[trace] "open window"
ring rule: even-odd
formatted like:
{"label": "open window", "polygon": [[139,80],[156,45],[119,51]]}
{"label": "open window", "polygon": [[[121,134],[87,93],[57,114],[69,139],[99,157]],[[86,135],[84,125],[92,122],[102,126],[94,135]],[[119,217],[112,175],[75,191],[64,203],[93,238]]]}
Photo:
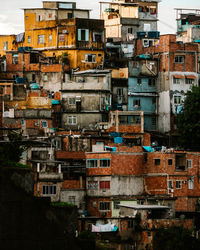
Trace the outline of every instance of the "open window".
{"label": "open window", "polygon": [[185,171],[186,169],[186,154],[182,153],[180,154],[176,154],[175,157],[175,170],[178,171]]}

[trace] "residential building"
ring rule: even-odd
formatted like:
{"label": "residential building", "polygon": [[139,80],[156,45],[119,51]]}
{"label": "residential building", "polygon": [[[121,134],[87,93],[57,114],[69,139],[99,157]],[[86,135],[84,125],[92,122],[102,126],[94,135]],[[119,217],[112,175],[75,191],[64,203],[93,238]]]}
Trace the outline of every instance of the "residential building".
{"label": "residential building", "polygon": [[138,111],[142,110],[144,113],[144,130],[149,131],[157,131],[157,114],[158,104],[157,81],[158,71],[157,64],[157,60],[152,57],[153,56],[147,55],[140,55],[130,62],[129,66],[128,91],[128,111]]}
{"label": "residential building", "polygon": [[68,130],[91,129],[95,129],[97,127],[97,123],[102,122],[108,121],[108,112],[110,108],[111,104],[111,74],[110,70],[88,70],[86,71],[74,72],[72,82],[67,82],[63,83],[62,94],[62,127]]}
{"label": "residential building", "polygon": [[192,43],[194,42],[199,43],[200,41],[200,25],[199,27],[200,21],[200,10],[198,9],[191,9],[175,8],[176,12],[177,28],[177,41],[181,41],[184,43]]}
{"label": "residential building", "polygon": [[174,124],[175,119],[177,114],[181,112],[186,92],[191,89],[192,85],[198,86],[198,44],[194,44],[190,43],[184,44],[176,41],[176,35],[162,35],[158,42],[146,46],[144,42],[145,39],[141,37],[137,39],[137,55],[143,55],[147,53],[153,56],[153,58],[158,58],[159,63],[158,70],[158,82],[157,82],[159,98],[158,105],[158,131],[162,133],[173,134],[176,128]]}
{"label": "residential building", "polygon": [[[151,1],[147,0],[143,1],[133,0],[135,1],[129,0],[116,0],[118,1],[106,2],[100,2],[100,11],[101,19],[105,19],[106,38],[110,37],[114,38],[118,38],[122,41],[132,41],[136,36],[137,31],[157,31],[157,24],[158,4],[158,0]],[[104,4],[109,5],[108,8],[103,9]]]}

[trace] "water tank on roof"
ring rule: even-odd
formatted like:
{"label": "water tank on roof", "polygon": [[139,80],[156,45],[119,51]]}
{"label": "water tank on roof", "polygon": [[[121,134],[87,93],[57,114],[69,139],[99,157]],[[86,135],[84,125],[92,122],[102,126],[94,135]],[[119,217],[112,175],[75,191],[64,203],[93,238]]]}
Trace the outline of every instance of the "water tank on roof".
{"label": "water tank on roof", "polygon": [[142,31],[138,31],[137,34],[137,38],[145,38],[146,36],[146,32]]}
{"label": "water tank on roof", "polygon": [[158,31],[149,31],[148,34],[148,38],[159,38],[160,36],[160,32]]}

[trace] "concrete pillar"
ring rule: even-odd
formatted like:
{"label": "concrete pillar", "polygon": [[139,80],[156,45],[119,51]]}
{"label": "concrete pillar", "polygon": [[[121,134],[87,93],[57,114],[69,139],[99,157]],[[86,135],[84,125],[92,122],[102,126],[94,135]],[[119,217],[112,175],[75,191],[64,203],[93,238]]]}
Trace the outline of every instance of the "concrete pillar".
{"label": "concrete pillar", "polygon": [[40,170],[40,163],[37,163],[37,171],[39,174]]}
{"label": "concrete pillar", "polygon": [[80,177],[80,186],[81,190],[83,186],[83,180],[81,175]]}
{"label": "concrete pillar", "polygon": [[61,171],[61,164],[59,164],[58,167],[58,172],[60,175]]}

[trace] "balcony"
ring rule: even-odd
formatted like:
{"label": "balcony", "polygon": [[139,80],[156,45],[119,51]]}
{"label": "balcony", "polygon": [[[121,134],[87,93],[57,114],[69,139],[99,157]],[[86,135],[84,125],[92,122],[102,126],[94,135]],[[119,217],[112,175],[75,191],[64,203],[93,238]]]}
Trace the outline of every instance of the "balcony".
{"label": "balcony", "polygon": [[82,48],[93,49],[104,49],[104,43],[102,42],[98,42],[92,41],[94,42],[84,41],[77,41],[77,48],[82,49]]}
{"label": "balcony", "polygon": [[63,173],[49,172],[50,173],[46,172],[42,173],[40,171],[39,175],[39,179],[40,181],[44,180],[42,181],[48,181],[46,180],[51,181],[62,181],[63,179]]}

